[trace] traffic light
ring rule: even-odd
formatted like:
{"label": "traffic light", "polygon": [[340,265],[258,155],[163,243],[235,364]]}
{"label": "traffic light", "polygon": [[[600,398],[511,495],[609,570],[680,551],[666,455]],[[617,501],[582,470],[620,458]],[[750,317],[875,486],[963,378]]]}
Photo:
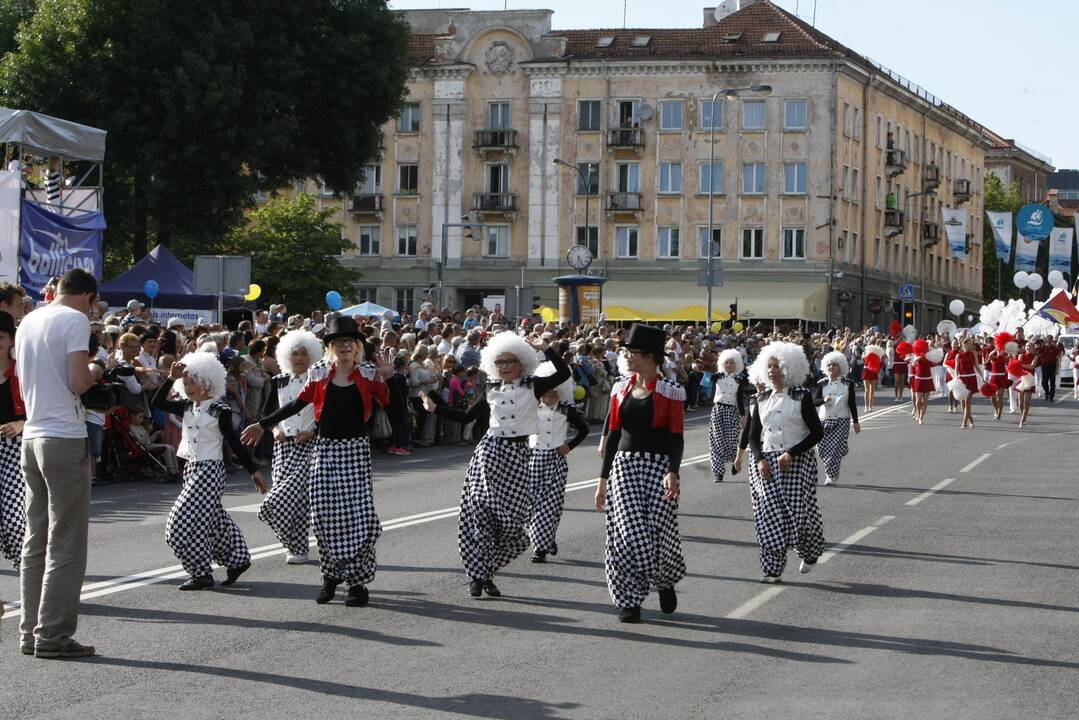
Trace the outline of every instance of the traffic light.
{"label": "traffic light", "polygon": [[482,240],[482,227],[478,212],[473,212],[462,216],[461,220],[463,227],[463,235],[464,239],[473,240]]}
{"label": "traffic light", "polygon": [[729,305],[730,319],[731,326],[733,327],[734,323],[738,321],[738,306],[736,302]]}

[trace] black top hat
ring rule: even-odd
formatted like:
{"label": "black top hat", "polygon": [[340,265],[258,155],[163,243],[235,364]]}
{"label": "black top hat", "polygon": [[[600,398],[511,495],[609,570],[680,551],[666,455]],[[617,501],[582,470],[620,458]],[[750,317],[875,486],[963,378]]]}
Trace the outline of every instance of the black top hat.
{"label": "black top hat", "polygon": [[628,349],[638,350],[656,355],[661,357],[665,354],[666,334],[661,328],[644,324],[634,323],[630,328],[623,346]]}
{"label": "black top hat", "polygon": [[325,344],[331,343],[334,339],[342,337],[348,337],[361,340],[363,337],[355,320],[349,316],[335,315],[329,318],[323,338]]}
{"label": "black top hat", "polygon": [[5,311],[0,311],[0,332],[7,333],[12,340],[14,340],[16,332],[16,328],[13,316]]}

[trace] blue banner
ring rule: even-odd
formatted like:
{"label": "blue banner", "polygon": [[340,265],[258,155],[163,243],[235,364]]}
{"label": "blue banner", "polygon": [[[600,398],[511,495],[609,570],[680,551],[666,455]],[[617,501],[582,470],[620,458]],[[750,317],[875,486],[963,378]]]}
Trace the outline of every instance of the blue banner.
{"label": "blue banner", "polygon": [[997,256],[1000,261],[1006,264],[1010,262],[1012,237],[1012,217],[1010,212],[986,211],[995,240]]}
{"label": "blue banner", "polygon": [[1016,272],[1021,271],[1031,273],[1036,271],[1038,250],[1038,243],[1027,238],[1020,233],[1017,233],[1015,253],[1015,260],[1014,267]]}
{"label": "blue banner", "polygon": [[1067,275],[1071,274],[1071,260],[1073,235],[1074,229],[1055,227],[1050,235],[1049,262],[1049,271],[1057,270]]}
{"label": "blue banner", "polygon": [[72,269],[81,268],[101,279],[103,264],[102,250],[103,232],[107,225],[102,212],[85,213],[70,217],[52,212],[35,203],[24,200],[21,205],[20,284],[35,300],[40,300],[43,288],[51,278],[60,276]]}
{"label": "blue banner", "polygon": [[1047,206],[1040,204],[1029,204],[1022,207],[1016,216],[1016,230],[1030,241],[1040,241],[1049,237],[1054,225],[1054,216]]}

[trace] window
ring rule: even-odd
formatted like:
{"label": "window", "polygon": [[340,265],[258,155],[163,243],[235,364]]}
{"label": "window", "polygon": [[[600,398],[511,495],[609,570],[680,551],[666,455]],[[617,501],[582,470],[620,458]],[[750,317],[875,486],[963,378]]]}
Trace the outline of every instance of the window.
{"label": "window", "polygon": [[673,193],[680,194],[683,188],[682,179],[682,164],[679,162],[661,162],[659,165],[659,193]]}
{"label": "window", "polygon": [[381,166],[377,165],[368,165],[363,168],[363,178],[358,189],[360,194],[377,194],[381,193]]}
{"label": "window", "polygon": [[784,167],[784,193],[789,194],[804,194],[806,191],[806,163],[802,162],[795,162],[793,163],[786,163]]}
{"label": "window", "polygon": [[875,238],[874,249],[874,265],[875,269],[879,270],[883,269],[881,267],[882,258],[881,253],[881,239],[879,238]]}
{"label": "window", "polygon": [[407,314],[412,312],[414,305],[414,288],[397,288],[395,291],[395,298],[396,310],[401,314]]}
{"label": "window", "polygon": [[509,168],[508,164],[502,163],[492,163],[487,166],[487,192],[493,194],[502,194],[510,192],[509,187]]}
{"label": "window", "polygon": [[765,130],[765,100],[745,100],[743,104],[742,130]]}
{"label": "window", "polygon": [[491,257],[509,257],[510,232],[510,227],[507,225],[486,225],[486,232],[485,255]]}
{"label": "window", "polygon": [[620,258],[636,258],[638,255],[638,237],[639,229],[634,226],[621,226],[616,228],[616,255]]}
{"label": "window", "polygon": [[492,102],[488,104],[489,129],[506,129],[511,128],[510,115],[510,102],[501,101],[499,102]]}
{"label": "window", "polygon": [[647,47],[650,41],[651,36],[638,36],[634,38],[633,43],[632,43],[634,47]]}
{"label": "window", "polygon": [[783,259],[805,260],[805,232],[804,228],[784,228],[783,233]]}
{"label": "window", "polygon": [[366,256],[376,256],[380,254],[380,226],[376,225],[362,225],[358,227],[358,238],[357,245],[359,254]]}
{"label": "window", "polygon": [[580,100],[578,103],[578,131],[596,131],[600,130],[601,124],[601,104],[599,100]]}
{"label": "window", "polygon": [[420,104],[417,102],[410,102],[404,104],[398,117],[397,131],[400,133],[416,133],[420,131]]}
{"label": "window", "polygon": [[618,192],[631,193],[635,193],[640,192],[640,163],[621,163],[617,165],[618,178],[617,183]]}
{"label": "window", "polygon": [[598,39],[596,43],[596,47],[601,48],[607,48],[612,46],[615,40],[614,36],[603,36]]}
{"label": "window", "polygon": [[843,166],[840,181],[840,196],[845,200],[849,200],[849,172],[850,168],[847,166]]}
{"label": "window", "polygon": [[860,256],[859,251],[859,237],[858,233],[851,233],[852,257],[852,261],[858,265]]}
{"label": "window", "polygon": [[587,247],[591,253],[594,259],[599,257],[599,244],[598,227],[594,226],[577,226],[576,231],[577,244]]}
{"label": "window", "polygon": [[745,194],[762,194],[765,190],[765,163],[743,163],[743,183],[742,192]]}
{"label": "window", "polygon": [[[803,99],[787,99],[784,104],[784,128],[788,130],[805,130],[808,126],[808,113],[807,100]],[[845,131],[849,133],[847,126],[849,123],[849,111],[845,113],[844,121],[845,123]],[[761,125],[763,128],[763,101],[761,101],[762,106],[761,117]]]}
{"label": "window", "polygon": [[764,255],[763,246],[763,228],[743,228],[742,233],[742,240],[741,257],[744,259],[763,259]]}
{"label": "window", "polygon": [[[596,163],[578,163],[577,166],[580,171],[578,175],[577,190],[577,195],[597,195],[599,192],[599,169]],[[586,186],[585,180],[588,181]]]}
{"label": "window", "polygon": [[852,136],[856,139],[861,139],[862,110],[859,108],[855,108],[853,112],[852,131]]}
{"label": "window", "polygon": [[[709,251],[708,241],[709,237],[709,230],[708,226],[703,226],[698,228],[698,258],[707,258]],[[722,227],[713,224],[712,228],[711,239],[714,244],[712,246],[712,258],[722,257]]]}
{"label": "window", "polygon": [[842,232],[840,240],[840,244],[843,250],[843,262],[850,262],[851,252],[849,237],[849,231],[845,229]]}
{"label": "window", "polygon": [[358,298],[358,302],[362,303],[365,302],[375,302],[377,293],[375,288],[357,288],[356,291]]}
{"label": "window", "polygon": [[617,104],[617,125],[621,128],[634,128],[639,126],[639,114],[640,100],[620,100]]}
{"label": "window", "polygon": [[763,34],[762,42],[767,43],[774,43],[778,42],[781,33],[776,31],[770,31]]}
{"label": "window", "polygon": [[404,256],[417,256],[417,227],[414,225],[398,225],[396,229],[397,237],[397,255]]}
{"label": "window", "polygon": [[881,176],[876,176],[875,203],[875,208],[880,209],[882,205],[883,180]]}
{"label": "window", "polygon": [[725,186],[724,183],[724,167],[722,162],[711,163],[705,162],[699,164],[699,194],[706,194],[712,193],[717,194],[723,194]]}
{"label": "window", "polygon": [[853,168],[851,178],[851,199],[854,204],[860,204],[860,172],[858,168]]}
{"label": "window", "polygon": [[398,193],[407,195],[418,194],[418,165],[412,164],[400,164],[398,167]]}
{"label": "window", "polygon": [[714,106],[714,129],[713,126],[713,103],[711,98],[700,100],[699,113],[700,120],[699,125],[702,130],[719,130],[723,128],[724,109],[726,100],[721,96],[716,99]]}
{"label": "window", "polygon": [[849,103],[843,103],[842,122],[843,134],[849,136],[851,135],[851,126],[852,122],[851,115],[851,108]]}
{"label": "window", "polygon": [[676,227],[658,227],[657,258],[677,259],[680,255],[680,228]]}
{"label": "window", "polygon": [[660,130],[681,130],[683,127],[683,109],[684,105],[682,101],[679,100],[675,101],[662,101],[660,104]]}
{"label": "window", "polygon": [[882,148],[883,144],[883,120],[881,115],[877,115],[876,130],[876,148]]}

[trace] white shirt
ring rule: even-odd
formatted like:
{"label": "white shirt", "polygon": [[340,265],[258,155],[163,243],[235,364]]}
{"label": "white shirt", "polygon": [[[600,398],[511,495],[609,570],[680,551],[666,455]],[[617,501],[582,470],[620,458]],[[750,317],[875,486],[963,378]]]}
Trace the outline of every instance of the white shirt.
{"label": "white shirt", "polygon": [[452,354],[452,344],[444,338],[439,342],[437,348],[437,352],[441,355]]}
{"label": "white shirt", "polygon": [[767,452],[781,452],[789,450],[810,434],[802,416],[800,403],[796,401],[785,390],[781,392],[772,392],[769,396],[758,403],[762,427],[762,451]]}
{"label": "white shirt", "polygon": [[734,376],[728,374],[716,375],[714,402],[729,405],[737,406],[737,394],[739,386],[738,382]]}
{"label": "white shirt", "polygon": [[192,461],[223,460],[222,446],[224,439],[220,429],[219,418],[222,413],[230,413],[229,407],[222,402],[206,400],[199,403],[192,403],[183,415],[181,440],[176,454],[185,460]]}
{"label": "white shirt", "polygon": [[88,352],[90,332],[89,319],[84,313],[57,303],[51,303],[27,314],[20,325],[15,340],[16,368],[27,417],[23,434],[24,440],[46,437],[78,439],[87,437],[85,422],[86,414],[80,398],[71,391],[68,380],[67,361],[70,352]]}
{"label": "white shirt", "polygon": [[564,408],[560,408],[558,404],[552,407],[540,401],[537,411],[538,432],[530,436],[529,445],[534,449],[541,449],[550,450],[560,448],[566,441],[569,426],[568,417]]}
{"label": "white shirt", "polygon": [[538,409],[539,402],[536,398],[531,384],[516,383],[507,385],[492,384],[487,387],[486,397],[490,410],[490,433],[496,437],[515,437],[536,434],[539,428]]}
{"label": "white shirt", "polygon": [[832,419],[850,419],[848,400],[849,387],[841,378],[835,380],[829,379],[822,389],[823,404],[818,410],[818,414],[821,420]]}
{"label": "white shirt", "polygon": [[[278,425],[287,437],[294,437],[300,432],[310,431],[315,427],[314,410],[314,404],[307,404],[300,413],[281,421]],[[287,384],[280,384],[280,376],[274,377],[274,384],[280,407],[296,399],[305,386],[307,379],[307,373],[297,376],[289,374]]]}

